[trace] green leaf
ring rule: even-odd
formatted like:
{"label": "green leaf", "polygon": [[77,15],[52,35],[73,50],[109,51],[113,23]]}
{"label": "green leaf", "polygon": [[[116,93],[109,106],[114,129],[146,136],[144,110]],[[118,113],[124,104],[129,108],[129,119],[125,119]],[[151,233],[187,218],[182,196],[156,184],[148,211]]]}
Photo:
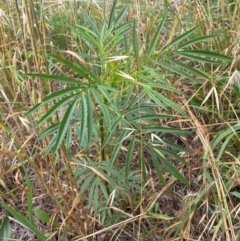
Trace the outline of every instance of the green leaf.
{"label": "green leaf", "polygon": [[147,179],[147,171],[146,167],[145,160],[143,152],[144,152],[142,144],[142,142],[138,152],[139,158],[139,162],[141,173],[143,180],[144,183],[146,183]]}
{"label": "green leaf", "polygon": [[115,19],[114,20],[115,16],[115,12],[118,0],[115,0],[113,3],[110,14],[108,25],[110,27],[114,25]]}
{"label": "green leaf", "polygon": [[70,25],[70,29],[71,28],[81,36],[81,38],[85,40],[87,44],[91,44],[97,48],[98,50],[102,51],[103,49],[102,43],[98,41],[100,40],[97,35],[93,32],[91,31],[87,28],[83,26],[77,25],[78,29],[77,30],[73,28]]}
{"label": "green leaf", "polygon": [[221,146],[219,152],[218,150],[218,155],[216,159],[216,163],[218,163],[220,160],[227,145],[229,145],[230,140],[235,136],[237,135],[234,133],[232,133],[228,135],[226,139],[225,139],[223,143],[221,143]]}
{"label": "green leaf", "polygon": [[119,13],[115,19],[115,21],[114,25],[117,26],[117,25],[125,16],[128,10],[129,5],[127,4],[126,4]]}
{"label": "green leaf", "polygon": [[83,195],[86,190],[87,192],[90,188],[92,184],[94,178],[96,178],[95,174],[93,173],[92,173],[86,178],[84,178],[84,182],[82,184],[81,182],[80,195]]}
{"label": "green leaf", "polygon": [[165,23],[167,16],[167,11],[165,11],[165,13],[163,15],[161,22],[158,27],[153,39],[151,43],[150,47],[148,51],[148,57],[152,55],[151,54],[155,51],[157,43],[158,43],[159,37]]}
{"label": "green leaf", "polygon": [[182,92],[173,87],[169,85],[167,85],[151,82],[149,81],[147,84],[148,86],[156,88],[159,88],[159,90],[167,90],[175,93],[182,94],[183,94]]}
{"label": "green leaf", "polygon": [[106,122],[108,130],[109,129],[111,129],[111,120],[109,112],[107,107],[105,103],[104,105],[104,101],[103,99],[97,91],[98,90],[92,89],[91,88],[92,92],[92,93],[94,97],[94,98],[99,106],[102,112],[104,119],[105,123]]}
{"label": "green leaf", "polygon": [[182,176],[182,174],[168,161],[164,158],[161,152],[157,149],[153,148],[153,149],[157,154],[158,157],[165,168],[166,170],[178,180],[187,185],[189,185],[189,184],[186,178]]}
{"label": "green leaf", "polygon": [[168,49],[174,45],[175,45],[180,42],[187,38],[189,36],[196,31],[199,27],[200,26],[197,26],[193,28],[179,36],[173,39],[170,43],[163,47],[164,48],[160,51],[165,51],[163,50]]}
{"label": "green leaf", "polygon": [[109,164],[109,169],[111,169],[113,165],[116,160],[117,155],[118,155],[120,150],[122,146],[122,143],[125,139],[130,131],[125,129],[125,131],[123,128],[121,135],[119,136],[118,141],[115,145],[113,150],[111,154],[110,165]]}
{"label": "green leaf", "polygon": [[103,95],[110,104],[112,101],[112,97],[109,93],[108,90],[110,89],[112,93],[113,92],[118,92],[117,90],[112,88],[108,88],[109,87],[105,86],[98,85],[98,89],[102,92]]}
{"label": "green leaf", "polygon": [[[89,77],[90,71],[86,66],[79,61],[78,60],[78,64],[74,64],[70,61],[69,61],[66,59],[59,57],[61,56],[55,55],[50,55],[54,58],[65,65],[66,66],[70,68],[73,72],[77,73],[82,77],[87,78],[85,79],[92,80]],[[67,78],[66,76],[63,77]],[[79,80],[78,82],[80,82],[82,84]],[[85,85],[87,85],[86,83]]]}
{"label": "green leaf", "polygon": [[209,57],[211,58],[227,61],[232,61],[232,58],[228,56],[220,54],[216,52],[207,51],[203,50],[186,50],[182,51],[176,51],[177,54],[181,53],[194,55],[199,56]]}
{"label": "green leaf", "polygon": [[150,132],[155,132],[171,134],[180,135],[186,135],[192,133],[189,131],[183,130],[176,128],[165,127],[157,126],[145,126],[147,127],[142,127],[142,129],[145,133]]}
{"label": "green leaf", "polygon": [[216,148],[219,143],[225,139],[230,135],[233,133],[237,134],[235,133],[240,130],[240,123],[238,123],[235,125],[230,127],[225,130],[221,131],[212,142],[212,146],[211,144],[212,150],[214,150]]}
{"label": "green leaf", "polygon": [[155,147],[156,150],[157,148],[160,152],[169,156],[171,156],[183,164],[187,166],[188,166],[188,164],[184,159],[174,152],[169,150],[165,148],[157,147]]}
{"label": "green leaf", "polygon": [[88,141],[87,146],[90,147],[90,145],[92,138],[93,127],[94,123],[93,116],[93,110],[91,97],[90,95],[90,91],[88,90],[86,94],[86,103],[88,111],[87,120],[87,126],[88,130],[87,134],[88,132],[87,139]]}
{"label": "green leaf", "polygon": [[199,37],[191,40],[182,44],[183,45],[178,46],[178,48],[176,50],[185,48],[192,45],[197,43],[201,43],[209,39],[211,39],[219,36],[217,35],[209,35],[207,36]]}
{"label": "green leaf", "polygon": [[37,104],[27,112],[24,116],[27,116],[31,114],[40,108],[42,105],[43,104],[39,103]]}
{"label": "green leaf", "polygon": [[72,103],[68,108],[60,124],[58,132],[56,141],[55,148],[54,152],[56,152],[62,143],[63,140],[65,136],[66,132],[69,127],[70,121],[72,117],[72,115],[76,108],[77,102],[78,99],[76,97],[75,99]]}
{"label": "green leaf", "polygon": [[62,106],[73,99],[74,98],[76,98],[76,94],[72,96],[66,96],[68,97],[64,98],[57,103],[51,108],[47,111],[45,115],[43,115],[39,121],[37,123],[36,127],[43,123],[45,121],[49,118]]}
{"label": "green leaf", "polygon": [[136,61],[137,65],[138,64],[139,58],[139,53],[138,38],[137,32],[136,19],[133,23],[133,46],[134,54]]}
{"label": "green leaf", "polygon": [[120,118],[117,118],[117,120],[113,120],[113,124],[107,135],[105,137],[104,141],[101,146],[101,150],[105,149],[104,148],[109,142],[111,138],[116,132],[116,130],[117,126],[122,119],[122,117],[118,117]]}
{"label": "green leaf", "polygon": [[4,217],[2,224],[0,228],[0,240],[3,241],[9,241],[11,237],[11,227],[10,222],[8,217]]}
{"label": "green leaf", "polygon": [[187,78],[188,79],[189,79],[195,82],[196,80],[197,79],[193,77],[184,71],[183,71],[178,68],[174,67],[174,66],[162,61],[153,61],[157,64],[160,65],[164,68],[171,71],[172,72],[176,73]]}
{"label": "green leaf", "polygon": [[33,233],[37,235],[38,238],[42,241],[46,241],[47,239],[43,233],[38,229],[37,229],[33,223],[32,223],[20,213],[16,211],[16,210],[4,203],[5,202],[0,201],[0,203],[3,207],[5,209],[12,214],[17,221],[23,226],[24,226],[28,229]]}
{"label": "green leaf", "polygon": [[48,145],[44,153],[44,157],[48,157],[47,156],[51,150],[54,150],[55,145],[57,137],[57,135],[54,135],[48,144]]}
{"label": "green leaf", "polygon": [[157,104],[164,109],[171,108],[183,115],[185,118],[189,118],[189,116],[177,105],[169,99],[164,96],[160,93],[154,90],[147,86],[144,86],[144,89],[148,95],[152,100],[156,102],[156,104]]}
{"label": "green leaf", "polygon": [[142,121],[146,120],[144,121],[152,120],[167,119],[175,117],[172,115],[155,114],[149,114],[147,115],[142,115],[129,120],[129,122],[136,121]]}
{"label": "green leaf", "polygon": [[151,154],[151,158],[154,168],[154,169],[156,172],[158,176],[160,181],[163,185],[165,184],[165,180],[160,166],[158,162],[158,161],[157,157],[155,153],[150,146]]}
{"label": "green leaf", "polygon": [[82,141],[84,137],[85,132],[87,127],[88,113],[89,113],[88,111],[88,107],[85,95],[83,94],[85,93],[82,93],[81,98],[81,108],[82,112],[81,119],[81,131],[80,129],[81,136],[79,138],[80,143],[79,145],[81,146]]}
{"label": "green leaf", "polygon": [[85,11],[81,10],[81,12],[83,15],[88,24],[91,26],[94,31],[94,32],[100,39],[100,33],[98,27],[96,25]]}
{"label": "green leaf", "polygon": [[240,199],[240,193],[235,191],[229,193],[231,194],[239,199]]}
{"label": "green leaf", "polygon": [[43,74],[25,74],[29,76],[41,78],[41,79],[52,80],[59,82],[65,83],[71,85],[75,85],[87,87],[89,85],[87,84],[75,79],[69,78],[66,76],[49,75]]}
{"label": "green leaf", "polygon": [[184,52],[176,51],[175,53],[191,60],[196,61],[200,63],[206,63],[215,64],[220,62],[218,61],[209,59],[201,57],[195,55],[187,54],[183,51]]}
{"label": "green leaf", "polygon": [[56,123],[52,125],[45,130],[41,133],[40,134],[38,137],[40,139],[42,139],[46,137],[47,136],[52,135],[57,132],[58,128],[59,130],[60,123]]}
{"label": "green leaf", "polygon": [[[38,220],[40,220],[42,222],[46,223],[50,223],[51,219],[50,215],[45,211],[43,209],[37,208],[33,210],[34,214]],[[53,227],[56,228],[57,228],[61,225],[56,221],[53,222]]]}
{"label": "green leaf", "polygon": [[135,145],[135,136],[133,136],[131,141],[129,145],[128,144],[128,149],[125,162],[125,181],[128,181],[130,171],[131,167],[132,160],[133,156],[133,153]]}
{"label": "green leaf", "polygon": [[206,79],[209,79],[210,77],[204,73],[203,73],[196,68],[196,67],[194,68],[190,66],[179,61],[173,60],[175,59],[165,58],[167,59],[176,65],[179,66],[179,69],[182,68],[198,76],[200,76]]}
{"label": "green leaf", "polygon": [[81,89],[78,87],[69,87],[69,88],[58,91],[51,94],[43,98],[42,103],[43,104],[45,104],[58,99],[63,97],[72,93],[73,92],[78,91]]}
{"label": "green leaf", "polygon": [[104,194],[105,199],[108,200],[109,196],[106,186],[105,182],[104,184],[103,181],[99,179],[98,183],[100,187],[100,191],[101,189],[103,196]]}

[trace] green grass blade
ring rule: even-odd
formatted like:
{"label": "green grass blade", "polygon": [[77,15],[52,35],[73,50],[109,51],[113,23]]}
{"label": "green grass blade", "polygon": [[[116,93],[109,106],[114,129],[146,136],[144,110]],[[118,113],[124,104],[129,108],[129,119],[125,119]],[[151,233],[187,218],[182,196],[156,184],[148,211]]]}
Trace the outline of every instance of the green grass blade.
{"label": "green grass blade", "polygon": [[47,239],[41,231],[35,227],[36,226],[32,223],[20,213],[16,211],[16,210],[9,206],[5,203],[1,201],[0,202],[0,203],[3,207],[5,209],[14,216],[14,217],[20,224],[24,226],[28,229],[33,233],[37,235],[38,238],[42,241],[46,241]]}
{"label": "green grass blade", "polygon": [[[40,208],[37,208],[33,210],[35,217],[42,222],[46,223],[50,223],[51,219],[51,217],[47,212]],[[60,226],[60,224],[56,221],[53,222],[53,227],[55,228],[59,228]]]}
{"label": "green grass blade", "polygon": [[239,123],[235,125],[230,127],[225,130],[221,131],[212,142],[212,145],[211,146],[213,151],[217,146],[222,141],[227,138],[227,136],[231,135],[233,133],[237,134],[235,133],[240,130],[240,125]]}
{"label": "green grass blade", "polygon": [[233,133],[229,135],[228,135],[226,139],[225,139],[223,143],[221,143],[221,146],[219,151],[218,152],[217,158],[216,159],[216,163],[218,163],[222,157],[223,155],[223,153],[225,149],[231,140],[231,139],[237,134]]}
{"label": "green grass blade", "polygon": [[11,227],[10,222],[8,217],[4,217],[4,218],[1,225],[0,230],[0,240],[3,241],[9,241],[11,237]]}

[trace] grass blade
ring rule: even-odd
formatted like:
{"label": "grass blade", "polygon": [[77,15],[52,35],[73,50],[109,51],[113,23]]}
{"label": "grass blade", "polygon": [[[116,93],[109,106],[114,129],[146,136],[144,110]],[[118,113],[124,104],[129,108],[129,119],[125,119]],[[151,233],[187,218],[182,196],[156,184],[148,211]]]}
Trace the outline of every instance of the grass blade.
{"label": "grass blade", "polygon": [[11,227],[10,222],[8,217],[4,217],[4,218],[1,225],[0,230],[0,240],[5,241],[9,241],[11,237]]}
{"label": "grass blade", "polygon": [[47,239],[42,232],[38,229],[37,229],[35,225],[26,218],[20,213],[16,211],[16,210],[4,203],[5,202],[0,201],[0,203],[4,208],[5,209],[14,216],[14,217],[21,225],[26,227],[28,229],[33,233],[37,235],[38,238],[42,241],[46,241]]}

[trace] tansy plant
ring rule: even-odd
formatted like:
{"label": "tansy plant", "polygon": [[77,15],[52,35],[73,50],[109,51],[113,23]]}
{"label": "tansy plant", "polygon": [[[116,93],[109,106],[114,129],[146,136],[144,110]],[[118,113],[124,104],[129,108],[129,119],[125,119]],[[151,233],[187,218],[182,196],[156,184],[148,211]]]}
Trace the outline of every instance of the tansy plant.
{"label": "tansy plant", "polygon": [[[216,63],[221,60],[230,60],[226,56],[200,49],[201,43],[216,36],[206,36],[194,38],[189,38],[197,31],[198,27],[188,30],[172,40],[166,41],[160,41],[165,29],[167,12],[162,13],[160,22],[153,36],[145,36],[147,43],[143,44],[138,36],[137,21],[126,21],[128,4],[118,11],[117,1],[114,1],[108,19],[93,20],[92,15],[82,11],[85,23],[69,29],[80,38],[85,53],[78,53],[68,50],[64,54],[51,56],[58,62],[65,66],[74,73],[75,78],[71,78],[67,75],[28,74],[29,76],[64,83],[66,87],[50,94],[28,112],[28,115],[47,105],[47,111],[39,120],[36,126],[40,127],[49,119],[47,128],[39,134],[40,138],[50,137],[50,142],[45,154],[52,152],[57,154],[60,147],[64,146],[69,156],[73,173],[81,187],[80,194],[87,192],[89,203],[97,211],[106,206],[106,200],[109,205],[113,205],[121,199],[131,200],[131,188],[141,189],[139,177],[145,182],[148,176],[147,160],[154,168],[161,182],[165,183],[163,170],[168,172],[184,184],[188,184],[187,180],[173,164],[172,159],[187,166],[187,162],[177,153],[186,151],[183,147],[168,139],[169,136],[177,137],[189,134],[186,130],[165,126],[166,121],[175,118],[187,119],[191,118],[174,101],[167,97],[169,93],[176,95],[183,94],[166,81],[165,77],[177,74],[193,82],[198,78],[209,79],[208,75],[196,68],[181,62],[181,58],[189,59],[191,62]],[[77,142],[81,153],[73,156],[70,151],[72,142]],[[52,118],[54,114],[58,115],[57,122]],[[191,48],[192,44],[198,48]],[[76,60],[72,61],[69,57]]]}

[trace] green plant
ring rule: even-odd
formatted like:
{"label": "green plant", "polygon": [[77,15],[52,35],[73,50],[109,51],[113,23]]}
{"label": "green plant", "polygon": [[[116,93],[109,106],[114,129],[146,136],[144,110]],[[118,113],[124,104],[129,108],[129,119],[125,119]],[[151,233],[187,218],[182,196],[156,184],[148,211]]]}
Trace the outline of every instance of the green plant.
{"label": "green plant", "polygon": [[5,241],[10,240],[11,236],[11,227],[10,222],[8,218],[9,217],[5,217],[3,220],[2,224],[0,228],[0,239],[3,241]]}
{"label": "green plant", "polygon": [[[22,225],[28,229],[33,233],[42,241],[48,240],[47,239],[46,235],[39,230],[36,226],[33,220],[33,211],[32,204],[33,206],[32,193],[32,186],[29,177],[28,173],[24,164],[22,164],[24,171],[26,179],[27,187],[27,191],[28,191],[27,195],[28,211],[28,215],[29,217],[27,218],[17,210],[10,206],[6,203],[2,201],[0,201],[0,203],[3,207],[6,210]],[[1,230],[0,231],[0,235],[2,230],[2,235],[6,235],[6,241],[9,234],[10,236],[10,232],[9,229],[11,228],[8,220],[4,219],[3,225]]]}
{"label": "green plant", "polygon": [[[153,165],[160,180],[164,185],[163,168],[184,184],[188,184],[187,180],[173,164],[172,159],[187,165],[184,159],[177,154],[179,151],[188,152],[186,150],[169,139],[189,134],[190,132],[182,129],[165,126],[166,121],[172,119],[188,119],[189,117],[182,108],[175,103],[175,97],[184,94],[175,88],[164,78],[174,74],[179,75],[191,81],[197,82],[197,78],[209,78],[208,74],[180,61],[184,59],[194,62],[213,64],[232,59],[224,55],[206,50],[195,49],[191,46],[198,46],[206,40],[214,38],[215,35],[188,39],[199,28],[197,27],[189,30],[177,37],[164,43],[160,37],[163,32],[167,17],[167,12],[164,12],[154,34],[146,36],[146,45],[142,46],[136,29],[137,21],[126,21],[125,17],[128,9],[128,5],[117,11],[117,1],[114,1],[108,20],[103,18],[95,22],[87,12],[81,11],[86,23],[87,24],[69,28],[82,39],[82,49],[86,49],[86,53],[76,53],[69,50],[64,52],[64,56],[52,55],[54,59],[67,67],[77,78],[72,78],[66,75],[38,74],[28,74],[28,76],[41,78],[46,81],[51,80],[67,84],[66,88],[50,94],[28,112],[28,116],[47,104],[48,109],[35,126],[40,128],[46,120],[51,120],[48,126],[40,134],[40,138],[50,137],[51,140],[46,150],[46,155],[49,153],[58,155],[58,150],[63,147],[68,153],[73,173],[81,186],[80,195],[87,191],[89,204],[94,207],[96,212],[105,211],[107,200],[110,209],[122,198],[131,202],[131,188],[140,191],[142,188],[136,173],[140,173],[143,181],[146,182],[148,173],[147,164]],[[73,142],[77,143],[81,151],[80,157],[71,157],[71,146]],[[52,124],[53,114],[57,114],[58,121]],[[107,210],[108,214],[112,214],[111,210]]]}

